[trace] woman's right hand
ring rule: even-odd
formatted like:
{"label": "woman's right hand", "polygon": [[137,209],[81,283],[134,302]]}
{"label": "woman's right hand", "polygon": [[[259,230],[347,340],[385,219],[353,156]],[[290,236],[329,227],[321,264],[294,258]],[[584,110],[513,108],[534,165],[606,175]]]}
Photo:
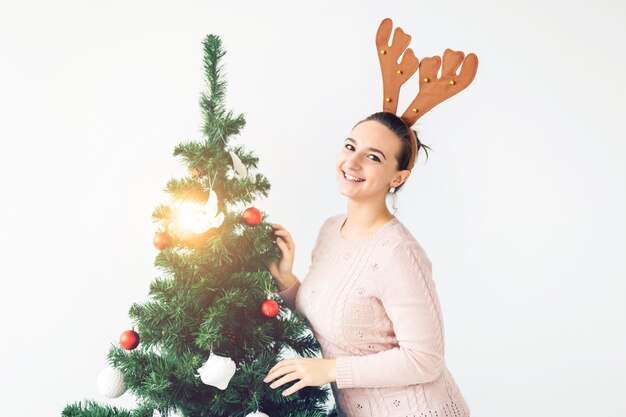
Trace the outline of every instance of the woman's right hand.
{"label": "woman's right hand", "polygon": [[283,226],[273,223],[269,223],[275,230],[274,234],[278,236],[276,241],[282,253],[279,263],[273,262],[269,265],[269,272],[278,282],[279,286],[283,289],[289,287],[293,282],[296,279],[292,272],[295,253],[295,244],[290,234]]}

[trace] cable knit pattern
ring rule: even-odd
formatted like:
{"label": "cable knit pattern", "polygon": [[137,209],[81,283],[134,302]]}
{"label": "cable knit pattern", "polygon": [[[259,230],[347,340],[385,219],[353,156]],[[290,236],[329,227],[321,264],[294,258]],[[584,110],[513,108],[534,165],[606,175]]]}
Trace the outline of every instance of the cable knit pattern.
{"label": "cable knit pattern", "polygon": [[337,214],[326,219],[321,228],[311,255],[311,263],[305,279],[278,293],[289,308],[297,310],[307,321],[322,350],[322,357],[337,359],[337,380],[331,384],[340,417],[469,417],[469,408],[445,363],[444,354],[444,330],[442,314],[433,279],[430,259],[408,229],[395,217],[371,234],[355,239],[345,239],[339,231],[346,218],[346,214]]}

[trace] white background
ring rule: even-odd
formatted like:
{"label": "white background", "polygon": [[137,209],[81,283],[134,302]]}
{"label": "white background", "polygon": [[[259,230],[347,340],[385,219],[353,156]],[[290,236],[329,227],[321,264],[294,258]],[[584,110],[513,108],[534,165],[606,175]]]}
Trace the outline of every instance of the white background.
{"label": "white background", "polygon": [[[379,22],[388,16],[413,37],[411,45],[418,57],[440,54],[447,48],[477,53],[480,61],[476,78],[467,89],[433,109],[415,125],[423,142],[433,148],[428,161],[421,157],[412,176],[398,196],[398,216],[428,252],[444,315],[447,363],[475,417],[560,416],[625,416],[626,360],[626,221],[626,180],[624,120],[626,8],[621,1],[489,1],[315,2],[295,7],[295,2],[0,1],[0,256],[2,341],[0,345],[2,416],[59,416],[65,404],[87,398],[124,406],[134,404],[131,395],[108,401],[97,393],[96,376],[103,367],[109,347],[130,324],[127,313],[131,303],[146,300],[149,283],[155,278],[152,209],[168,197],[161,191],[169,178],[181,170],[171,151],[183,140],[201,140],[198,98],[204,87],[201,40],[210,32],[221,36],[226,50],[227,108],[244,113],[248,124],[234,143],[243,143],[260,157],[260,170],[273,184],[269,197],[255,204],[291,232],[297,246],[295,272],[301,279],[307,268],[314,239],[324,218],[346,210],[346,200],[337,190],[333,162],[353,124],[382,107],[382,86],[374,39]],[[403,110],[417,91],[417,82],[406,83],[399,104]]]}

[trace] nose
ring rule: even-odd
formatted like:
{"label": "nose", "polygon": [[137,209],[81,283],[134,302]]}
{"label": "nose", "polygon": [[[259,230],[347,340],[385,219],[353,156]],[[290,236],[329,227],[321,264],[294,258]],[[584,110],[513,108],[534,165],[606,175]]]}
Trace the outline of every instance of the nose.
{"label": "nose", "polygon": [[346,158],[344,165],[345,168],[352,171],[358,171],[360,167],[360,161],[359,157],[356,153],[352,153],[351,155]]}

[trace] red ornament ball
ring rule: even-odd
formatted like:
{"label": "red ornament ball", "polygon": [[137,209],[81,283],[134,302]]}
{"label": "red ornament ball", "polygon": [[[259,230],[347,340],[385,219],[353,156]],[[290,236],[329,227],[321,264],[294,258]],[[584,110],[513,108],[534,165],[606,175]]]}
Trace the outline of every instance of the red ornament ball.
{"label": "red ornament ball", "polygon": [[277,316],[279,312],[279,306],[277,302],[272,299],[268,299],[262,303],[261,309],[263,314],[268,317],[273,318]]}
{"label": "red ornament ball", "polygon": [[138,333],[133,330],[127,330],[121,334],[119,342],[122,347],[127,350],[132,350],[136,348],[139,344],[140,339]]}
{"label": "red ornament ball", "polygon": [[262,214],[260,210],[254,207],[249,207],[243,212],[242,217],[247,224],[253,226],[260,224],[262,220]]}
{"label": "red ornament ball", "polygon": [[155,235],[153,239],[154,246],[159,250],[161,250],[167,246],[171,245],[171,239],[170,235],[166,232],[156,232]]}

